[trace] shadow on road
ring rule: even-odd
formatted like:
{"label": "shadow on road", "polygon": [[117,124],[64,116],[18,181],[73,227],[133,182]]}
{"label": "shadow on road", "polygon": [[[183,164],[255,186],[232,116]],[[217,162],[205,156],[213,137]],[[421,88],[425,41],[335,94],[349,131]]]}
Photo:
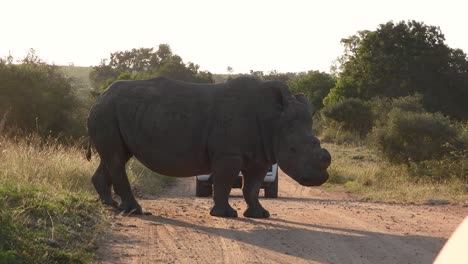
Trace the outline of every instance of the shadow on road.
{"label": "shadow on road", "polygon": [[242,218],[237,218],[233,221],[240,221],[255,227],[249,230],[237,230],[230,228],[222,228],[199,225],[166,217],[149,215],[140,217],[155,224],[163,224],[187,228],[264,248],[272,251],[290,255],[307,260],[311,260],[326,263],[409,263],[431,263],[442,246],[445,240],[440,238],[414,235],[398,235],[367,231],[333,227],[322,225],[309,224],[274,218],[266,220],[258,220]]}

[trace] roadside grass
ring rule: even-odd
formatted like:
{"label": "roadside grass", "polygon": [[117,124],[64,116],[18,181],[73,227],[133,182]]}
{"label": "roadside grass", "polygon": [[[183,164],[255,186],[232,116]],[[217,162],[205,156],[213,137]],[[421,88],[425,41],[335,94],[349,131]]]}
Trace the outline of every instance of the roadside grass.
{"label": "roadside grass", "polygon": [[[90,179],[98,165],[99,159],[95,154],[90,163],[85,159],[84,150],[77,146],[65,146],[52,139],[48,140],[42,140],[34,136],[23,138],[8,138],[0,136],[0,264],[9,263],[91,263],[95,261],[95,254],[97,239],[107,228],[107,212],[104,206],[97,202],[97,196]],[[145,192],[150,191],[154,193],[162,190],[164,184],[170,182],[164,178],[150,175],[147,170],[131,165],[129,169],[129,175],[133,184]]]}
{"label": "roadside grass", "polygon": [[89,163],[84,158],[83,151],[77,147],[64,146],[53,140],[44,141],[34,136],[24,138],[8,139],[0,136],[0,259],[4,259],[3,263],[88,263],[92,261],[97,234],[103,230],[105,221],[103,207],[97,202],[90,183],[90,178],[96,166],[96,162]]}
{"label": "roadside grass", "polygon": [[390,202],[408,202],[433,204],[456,203],[468,203],[468,184],[456,178],[448,179],[443,182],[430,181],[430,178],[418,178],[412,177],[405,165],[394,165],[385,161],[376,153],[364,146],[358,146],[327,144],[323,144],[331,153],[333,161],[329,169],[330,179],[323,187],[336,190],[344,188],[347,191],[351,192],[372,200]]}

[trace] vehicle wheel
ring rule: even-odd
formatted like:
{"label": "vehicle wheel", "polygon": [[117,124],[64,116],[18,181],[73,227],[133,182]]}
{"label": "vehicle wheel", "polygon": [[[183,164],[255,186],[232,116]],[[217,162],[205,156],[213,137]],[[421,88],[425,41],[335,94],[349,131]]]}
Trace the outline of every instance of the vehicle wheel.
{"label": "vehicle wheel", "polygon": [[267,198],[277,198],[278,196],[278,172],[276,172],[276,174],[275,181],[271,183],[271,185],[264,188],[265,196]]}
{"label": "vehicle wheel", "polygon": [[207,182],[203,181],[198,181],[200,180],[196,179],[196,197],[211,197],[213,193],[213,190],[212,185]]}

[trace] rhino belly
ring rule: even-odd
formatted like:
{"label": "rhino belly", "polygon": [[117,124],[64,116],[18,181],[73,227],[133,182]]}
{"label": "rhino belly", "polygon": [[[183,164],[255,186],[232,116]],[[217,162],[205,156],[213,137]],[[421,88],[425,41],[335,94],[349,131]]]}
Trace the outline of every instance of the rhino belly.
{"label": "rhino belly", "polygon": [[136,153],[134,155],[140,162],[153,171],[163,175],[177,177],[187,177],[199,175],[206,174],[210,172],[210,167],[208,161],[205,159],[201,159],[195,155],[176,155],[159,151],[154,151],[150,152]]}

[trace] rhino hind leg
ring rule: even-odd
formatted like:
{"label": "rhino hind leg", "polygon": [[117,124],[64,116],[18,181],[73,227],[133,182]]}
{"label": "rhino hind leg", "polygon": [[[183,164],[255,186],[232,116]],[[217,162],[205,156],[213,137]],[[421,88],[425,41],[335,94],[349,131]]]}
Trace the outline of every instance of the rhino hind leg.
{"label": "rhino hind leg", "polygon": [[240,158],[226,158],[222,159],[218,159],[213,162],[212,172],[214,192],[213,197],[214,201],[214,205],[209,214],[213,216],[224,217],[237,217],[238,215],[236,210],[231,207],[228,201],[229,196],[232,186],[232,184],[236,177],[238,177],[240,165]]}
{"label": "rhino hind leg", "polygon": [[126,213],[142,214],[142,208],[137,202],[134,196],[127,176],[126,171],[125,165],[132,155],[130,153],[122,142],[119,144],[115,144],[112,149],[112,152],[107,152],[106,155],[102,155],[101,158],[104,162],[109,173],[110,174],[113,187],[116,194],[120,196],[121,200],[121,203],[118,208]]}
{"label": "rhino hind leg", "polygon": [[110,205],[114,207],[118,207],[118,203],[112,198],[112,194],[111,190],[112,186],[111,177],[106,168],[104,163],[101,161],[97,169],[92,178],[92,182],[99,195],[101,201],[105,204]]}
{"label": "rhino hind leg", "polygon": [[124,162],[114,163],[109,166],[109,169],[112,179],[114,190],[121,198],[121,203],[118,207],[120,211],[127,213],[142,214],[142,208],[137,202],[132,192],[125,169],[125,165],[126,161]]}
{"label": "rhino hind leg", "polygon": [[258,199],[260,189],[264,176],[267,172],[267,168],[259,168],[243,171],[244,177],[244,181],[242,191],[243,191],[243,195],[248,207],[247,208],[243,215],[246,217],[255,218],[267,218],[271,215],[267,210],[263,208]]}
{"label": "rhino hind leg", "polygon": [[[121,200],[121,203],[118,207],[119,210],[129,213],[142,214],[142,208],[137,202],[132,192],[128,178],[125,169],[125,165],[132,155],[124,143],[117,129],[112,129],[112,125],[108,125],[106,133],[95,133],[93,141],[96,149],[100,156],[103,165],[109,176],[110,182],[116,194],[120,196]],[[109,193],[107,187],[109,183],[104,181],[101,176],[97,175],[93,182],[96,181],[98,187],[95,186],[100,195],[103,194],[106,199]]]}

